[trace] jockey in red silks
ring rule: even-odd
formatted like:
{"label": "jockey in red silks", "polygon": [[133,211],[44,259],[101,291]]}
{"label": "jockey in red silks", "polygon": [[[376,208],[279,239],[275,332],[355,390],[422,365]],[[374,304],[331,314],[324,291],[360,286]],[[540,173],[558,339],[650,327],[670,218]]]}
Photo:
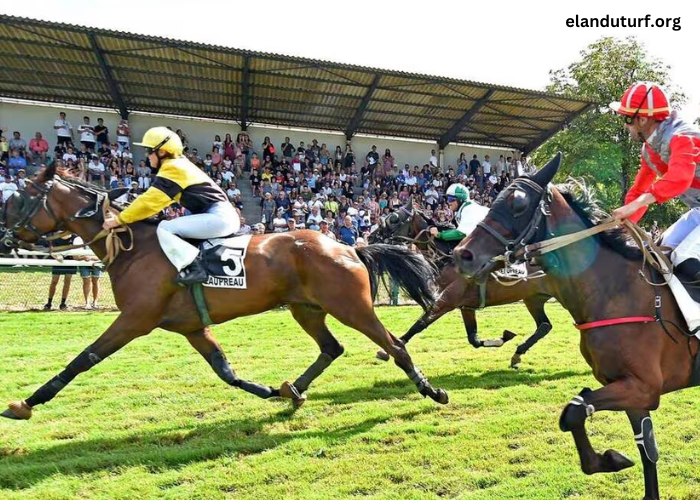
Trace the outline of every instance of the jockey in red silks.
{"label": "jockey in red silks", "polygon": [[667,96],[657,84],[640,82],[631,86],[624,94],[620,102],[611,103],[610,107],[619,114],[624,116],[626,127],[632,139],[643,142],[641,154],[641,167],[625,199],[625,205],[613,211],[613,217],[618,220],[629,219],[634,222],[639,221],[651,203],[663,203],[674,197],[681,199],[690,209],[662,235],[662,245],[673,248],[671,259],[678,270],[695,279],[700,279],[700,129],[678,118],[675,111],[671,110]]}

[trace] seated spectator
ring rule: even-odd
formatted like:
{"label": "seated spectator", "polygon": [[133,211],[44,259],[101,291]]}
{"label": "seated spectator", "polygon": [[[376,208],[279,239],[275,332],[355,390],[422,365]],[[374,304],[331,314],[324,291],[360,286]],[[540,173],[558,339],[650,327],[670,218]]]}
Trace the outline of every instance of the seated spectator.
{"label": "seated spectator", "polygon": [[319,231],[320,229],[320,224],[323,219],[317,206],[313,206],[307,220],[306,224],[308,228],[312,230]]}
{"label": "seated spectator", "polygon": [[239,231],[235,234],[236,236],[253,234],[252,233],[252,229],[250,225],[246,224],[245,218],[243,216],[239,216],[240,222],[240,227]]}
{"label": "seated spectator", "polygon": [[14,194],[14,192],[18,191],[18,187],[16,183],[12,181],[12,177],[8,172],[4,176],[4,180],[0,184],[0,197],[3,204]]}
{"label": "seated spectator", "polygon": [[319,224],[320,228],[320,233],[336,242],[337,239],[335,235],[329,228],[329,223],[326,219],[322,219]]}
{"label": "seated spectator", "polygon": [[7,163],[8,171],[13,174],[20,169],[26,169],[27,165],[27,161],[24,157],[20,156],[20,151],[17,149],[11,149],[11,155]]}
{"label": "seated spectator", "polygon": [[346,215],[343,220],[344,221],[343,225],[339,227],[338,231],[338,235],[339,241],[347,245],[354,247],[356,243],[359,236],[357,229],[353,223],[353,219],[350,215]]}
{"label": "seated spectator", "polygon": [[25,140],[20,137],[20,132],[16,131],[13,134],[13,138],[9,142],[9,147],[10,151],[14,150],[18,151],[20,156],[25,157],[27,150],[27,144]]}
{"label": "seated spectator", "polygon": [[87,166],[88,181],[100,187],[105,187],[105,167],[100,161],[99,157],[96,155],[92,155],[90,162]]}
{"label": "seated spectator", "polygon": [[281,232],[288,232],[289,228],[287,220],[284,216],[285,212],[283,207],[278,208],[275,216],[272,221],[272,231],[276,233]]}
{"label": "seated spectator", "polygon": [[146,164],[145,160],[141,160],[136,170],[137,181],[140,189],[144,191],[150,187],[151,181],[151,169]]}
{"label": "seated spectator", "polygon": [[41,132],[36,132],[34,139],[30,140],[28,149],[27,154],[27,158],[30,162],[34,162],[45,163],[47,154],[49,149],[49,145],[47,141],[43,138]]}

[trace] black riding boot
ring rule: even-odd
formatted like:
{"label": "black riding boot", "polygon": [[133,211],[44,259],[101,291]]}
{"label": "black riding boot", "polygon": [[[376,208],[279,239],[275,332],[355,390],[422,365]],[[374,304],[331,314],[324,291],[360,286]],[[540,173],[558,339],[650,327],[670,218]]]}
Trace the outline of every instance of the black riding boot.
{"label": "black riding boot", "polygon": [[200,258],[197,258],[194,262],[184,269],[179,272],[176,282],[182,286],[187,286],[198,283],[203,283],[207,281],[208,276]]}
{"label": "black riding boot", "polygon": [[675,268],[676,273],[680,275],[682,282],[693,283],[700,287],[700,260],[691,258],[684,261]]}

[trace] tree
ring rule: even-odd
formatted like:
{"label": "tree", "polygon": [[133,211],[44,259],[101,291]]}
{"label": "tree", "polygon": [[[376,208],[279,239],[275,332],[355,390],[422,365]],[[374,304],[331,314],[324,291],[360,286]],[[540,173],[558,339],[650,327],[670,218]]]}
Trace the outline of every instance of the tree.
{"label": "tree", "polygon": [[[581,51],[581,59],[562,69],[550,71],[550,84],[546,90],[560,95],[592,101],[595,105],[540,147],[532,156],[536,164],[546,163],[558,150],[564,153],[560,175],[582,177],[588,184],[596,187],[602,202],[610,210],[621,203],[639,166],[640,144],[632,142],[624,126],[624,121],[607,107],[609,103],[620,99],[625,90],[633,83],[639,81],[651,81],[662,85],[670,94],[672,105],[678,107],[686,101],[685,95],[673,87],[669,74],[670,67],[660,60],[650,58],[642,44],[632,37],[621,40],[605,36]],[[650,212],[663,227],[675,221],[680,214],[681,204],[671,203],[655,207]]]}

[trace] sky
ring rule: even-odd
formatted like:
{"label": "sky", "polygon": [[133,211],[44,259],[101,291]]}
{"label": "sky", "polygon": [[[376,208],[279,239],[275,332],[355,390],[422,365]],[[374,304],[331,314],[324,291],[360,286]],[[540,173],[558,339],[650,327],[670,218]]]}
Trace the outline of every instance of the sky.
{"label": "sky", "polygon": [[[29,2],[3,2],[0,11],[4,14],[260,51],[387,69],[464,79],[542,91],[549,82],[549,71],[565,67],[579,59],[581,50],[603,36],[636,36],[653,56],[670,65],[672,81],[689,97],[688,102],[681,110],[681,115],[692,120],[700,116],[700,70],[695,39],[690,33],[699,25],[700,9],[692,8],[692,2],[674,0],[622,2],[591,0],[584,2],[562,2],[498,0],[472,2],[432,0],[428,2],[387,2],[360,0],[340,2],[307,0],[221,1],[206,0],[188,1],[121,0],[105,3],[76,0],[33,0]],[[617,16],[645,17],[649,13],[652,19],[680,17],[681,30],[675,31],[670,28],[573,28],[566,25],[567,18]]]}

